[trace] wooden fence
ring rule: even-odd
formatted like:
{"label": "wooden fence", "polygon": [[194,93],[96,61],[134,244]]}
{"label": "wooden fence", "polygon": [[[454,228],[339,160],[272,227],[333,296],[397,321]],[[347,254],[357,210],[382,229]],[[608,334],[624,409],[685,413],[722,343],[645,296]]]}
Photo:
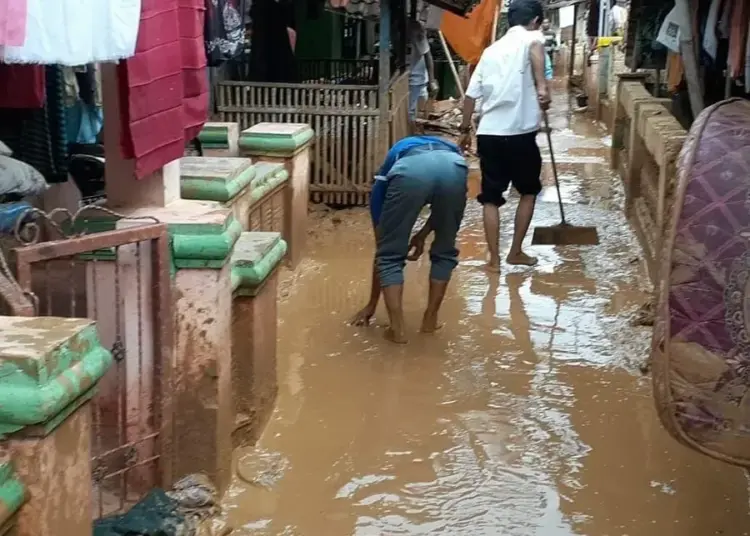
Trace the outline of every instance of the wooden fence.
{"label": "wooden fence", "polygon": [[[308,123],[316,133],[311,152],[311,168],[310,189],[312,201],[341,205],[367,205],[374,174],[390,143],[408,134],[408,72],[394,77],[387,99],[379,99],[377,85],[295,84],[225,81],[216,85],[217,121],[238,122],[241,131],[261,122]],[[381,125],[379,105],[384,101],[389,107],[389,125]]]}

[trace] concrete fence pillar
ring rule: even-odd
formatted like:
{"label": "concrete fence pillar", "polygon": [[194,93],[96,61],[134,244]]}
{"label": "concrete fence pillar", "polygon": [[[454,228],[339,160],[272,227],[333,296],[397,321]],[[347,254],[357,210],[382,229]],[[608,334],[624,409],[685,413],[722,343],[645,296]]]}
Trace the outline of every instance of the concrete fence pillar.
{"label": "concrete fence pillar", "polygon": [[232,438],[234,448],[252,445],[257,440],[273,409],[278,388],[276,370],[277,320],[277,282],[280,263],[286,252],[286,244],[278,232],[248,232],[242,234],[235,246],[231,261],[232,269],[233,303],[232,340],[232,382],[233,404],[236,417]]}
{"label": "concrete fence pillar", "polygon": [[[258,205],[263,204],[274,191],[283,186],[289,187],[289,174],[282,163],[261,162],[253,164],[252,160],[248,158],[206,157],[185,157],[180,160],[181,176],[181,197],[186,199],[215,201],[230,209],[236,220],[240,222],[244,231],[256,230],[267,231],[288,231],[283,221],[278,226],[272,215],[266,214],[268,210],[260,214],[260,229],[252,229],[258,222],[254,221],[253,215]],[[285,219],[288,206],[282,206]]]}
{"label": "concrete fence pillar", "polygon": [[310,183],[310,149],[314,135],[312,128],[307,124],[260,123],[241,132],[239,142],[240,154],[258,161],[282,163],[289,174],[290,183],[286,193],[285,210],[284,236],[288,243],[288,262],[293,269],[303,257],[307,235],[307,223]]}
{"label": "concrete fence pillar", "polygon": [[235,122],[207,122],[199,134],[198,139],[200,140],[203,150],[203,155],[209,157],[234,157],[238,156],[239,125]]}
{"label": "concrete fence pillar", "polygon": [[[48,317],[0,317],[0,434],[4,449],[13,461],[18,477],[28,489],[28,500],[19,510],[14,536],[53,536],[68,535],[85,536],[92,534],[92,470],[91,466],[92,422],[90,405],[97,383],[112,363],[112,355],[101,345],[95,324],[91,320]],[[0,471],[0,498],[12,510],[23,501],[19,485],[10,474],[7,462]]]}

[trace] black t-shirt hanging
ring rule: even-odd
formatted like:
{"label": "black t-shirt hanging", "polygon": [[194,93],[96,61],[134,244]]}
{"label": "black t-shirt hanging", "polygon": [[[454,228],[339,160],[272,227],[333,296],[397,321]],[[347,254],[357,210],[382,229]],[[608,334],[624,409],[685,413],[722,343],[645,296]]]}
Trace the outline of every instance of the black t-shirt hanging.
{"label": "black t-shirt hanging", "polygon": [[208,66],[217,67],[229,60],[236,58],[242,53],[244,45],[245,30],[244,26],[245,0],[205,0],[206,7],[204,37]]}

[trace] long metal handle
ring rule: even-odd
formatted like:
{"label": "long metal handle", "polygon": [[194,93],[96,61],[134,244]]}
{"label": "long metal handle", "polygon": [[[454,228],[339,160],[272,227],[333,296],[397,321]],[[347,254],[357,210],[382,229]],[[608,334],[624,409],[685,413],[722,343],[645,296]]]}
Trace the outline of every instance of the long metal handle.
{"label": "long metal handle", "polygon": [[554,180],[557,192],[562,225],[567,225],[566,221],[560,188],[557,169],[554,154],[551,135],[551,131],[549,125],[547,110],[542,110],[544,121],[546,134],[548,142],[552,167],[553,171]]}

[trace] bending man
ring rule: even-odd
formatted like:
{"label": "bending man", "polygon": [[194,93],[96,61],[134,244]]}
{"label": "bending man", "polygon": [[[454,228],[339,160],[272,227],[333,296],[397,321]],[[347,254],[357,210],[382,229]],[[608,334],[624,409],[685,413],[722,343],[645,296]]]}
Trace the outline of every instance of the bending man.
{"label": "bending man", "polygon": [[[353,325],[367,325],[374,314],[382,290],[390,322],[385,337],[393,342],[406,343],[406,338],[402,302],[405,263],[407,259],[416,261],[423,251],[426,238],[431,232],[435,234],[430,251],[431,265],[428,301],[421,327],[422,332],[431,333],[438,329],[438,312],[453,271],[458,262],[456,238],[463,217],[466,201],[468,167],[458,147],[452,143],[432,136],[411,136],[398,141],[389,151],[374,184],[371,197],[371,213],[377,246],[374,262],[370,301],[352,320]],[[410,239],[412,230],[423,207],[429,203],[432,213],[424,226]]]}

